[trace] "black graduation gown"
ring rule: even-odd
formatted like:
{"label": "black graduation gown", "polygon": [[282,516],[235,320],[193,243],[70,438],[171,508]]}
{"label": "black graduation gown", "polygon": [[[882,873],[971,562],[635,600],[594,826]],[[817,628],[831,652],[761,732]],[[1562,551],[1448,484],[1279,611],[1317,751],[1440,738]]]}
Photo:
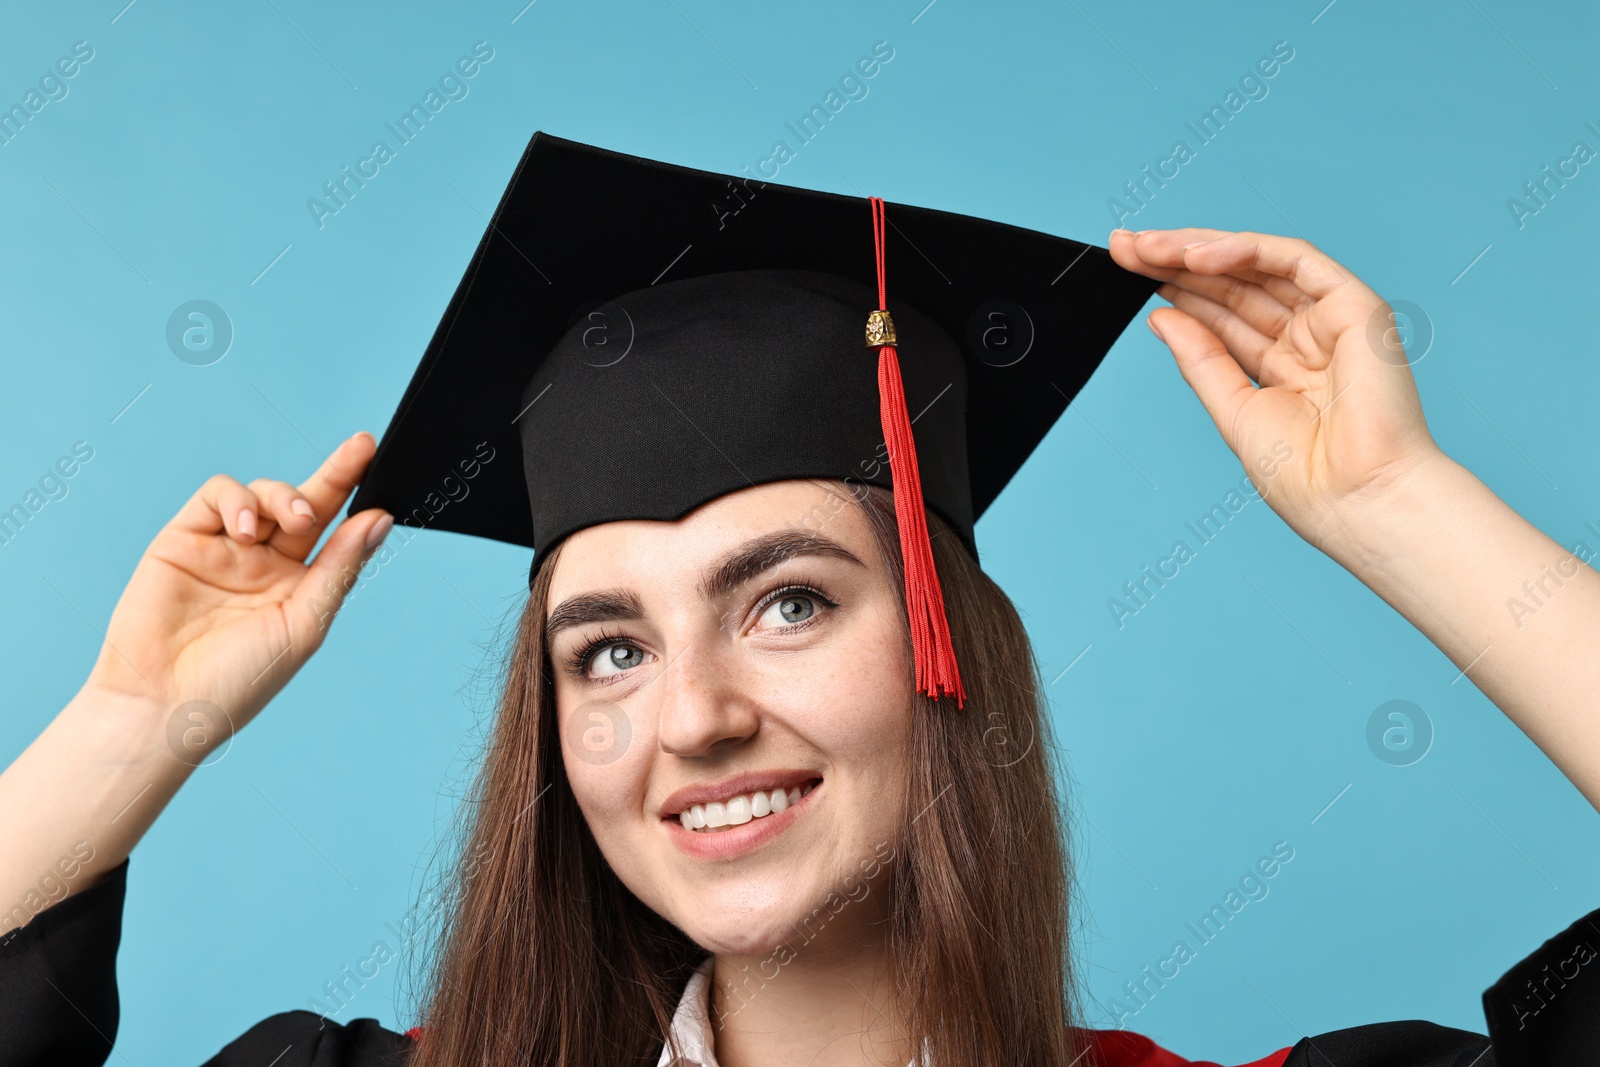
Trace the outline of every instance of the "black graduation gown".
{"label": "black graduation gown", "polygon": [[[1418,1021],[1377,1023],[1316,1035],[1254,1062],[1265,1067],[1586,1067],[1600,1062],[1600,908],[1551,938],[1482,994],[1489,1036]],[[126,860],[96,884],[39,913],[28,925],[0,937],[0,1067],[97,1067],[108,1059],[120,1017],[115,969],[128,864]],[[228,1044],[203,1067],[393,1067],[408,1060],[415,1037],[390,1031],[368,1018],[337,1024],[307,1010],[271,1015]],[[1115,1031],[1090,1031],[1103,1067],[1175,1067],[1188,1062],[1140,1037]]]}

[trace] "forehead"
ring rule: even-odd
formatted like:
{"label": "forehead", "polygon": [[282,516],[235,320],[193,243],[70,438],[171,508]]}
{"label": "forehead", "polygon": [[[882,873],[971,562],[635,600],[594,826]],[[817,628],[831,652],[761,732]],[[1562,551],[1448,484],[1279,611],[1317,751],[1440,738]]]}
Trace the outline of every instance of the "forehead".
{"label": "forehead", "polygon": [[800,531],[832,540],[870,564],[875,558],[870,527],[845,484],[792,480],[752,486],[716,498],[675,521],[623,520],[590,526],[567,537],[555,561],[549,600],[552,605],[571,595],[602,587],[643,584],[682,585],[694,582],[727,552],[754,538],[780,531]]}

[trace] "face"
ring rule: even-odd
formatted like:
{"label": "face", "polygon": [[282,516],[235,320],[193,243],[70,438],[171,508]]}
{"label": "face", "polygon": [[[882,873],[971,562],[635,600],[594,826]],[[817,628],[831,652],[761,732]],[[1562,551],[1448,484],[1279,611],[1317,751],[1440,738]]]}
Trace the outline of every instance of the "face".
{"label": "face", "polygon": [[899,847],[913,680],[897,597],[866,518],[842,486],[790,481],[757,486],[720,497],[675,522],[619,521],[584,529],[568,538],[554,564],[546,621],[566,773],[599,848],[625,885],[648,906],[719,956],[764,954],[825,923],[830,934],[867,929],[885,905],[873,882]]}

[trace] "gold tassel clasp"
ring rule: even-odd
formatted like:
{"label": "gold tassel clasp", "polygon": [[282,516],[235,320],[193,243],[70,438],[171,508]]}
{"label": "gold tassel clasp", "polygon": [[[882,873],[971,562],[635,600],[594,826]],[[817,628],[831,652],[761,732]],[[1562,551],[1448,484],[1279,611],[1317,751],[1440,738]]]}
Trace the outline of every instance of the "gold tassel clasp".
{"label": "gold tassel clasp", "polygon": [[893,321],[887,310],[873,310],[868,317],[865,330],[866,343],[867,347],[876,347],[884,345],[892,345],[897,343]]}

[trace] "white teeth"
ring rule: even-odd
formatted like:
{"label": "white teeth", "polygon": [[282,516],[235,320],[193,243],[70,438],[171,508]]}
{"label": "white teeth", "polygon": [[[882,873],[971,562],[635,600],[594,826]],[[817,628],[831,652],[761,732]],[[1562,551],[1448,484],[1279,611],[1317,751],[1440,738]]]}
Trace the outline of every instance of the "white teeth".
{"label": "white teeth", "polygon": [[693,805],[678,815],[680,823],[689,830],[711,830],[745,824],[753,820],[784,811],[812,789],[813,785],[807,785],[803,790],[799,787],[763,791],[735,796],[723,802],[711,802]]}

